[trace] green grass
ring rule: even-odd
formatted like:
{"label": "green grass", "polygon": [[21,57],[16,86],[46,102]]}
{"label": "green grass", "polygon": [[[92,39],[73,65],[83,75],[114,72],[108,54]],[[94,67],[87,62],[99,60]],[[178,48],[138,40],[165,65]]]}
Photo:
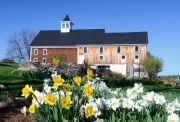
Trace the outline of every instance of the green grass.
{"label": "green grass", "polygon": [[42,89],[43,85],[42,87],[44,81],[43,80],[35,79],[24,78],[19,75],[19,73],[14,73],[13,75],[12,71],[17,70],[19,66],[18,64],[5,63],[1,63],[0,61],[0,84],[2,84],[6,86],[7,88],[7,90],[0,91],[1,93],[1,95],[5,93],[8,94],[6,93],[13,94],[17,94],[19,96],[21,95],[21,91],[23,87],[27,84],[32,85],[34,89]]}

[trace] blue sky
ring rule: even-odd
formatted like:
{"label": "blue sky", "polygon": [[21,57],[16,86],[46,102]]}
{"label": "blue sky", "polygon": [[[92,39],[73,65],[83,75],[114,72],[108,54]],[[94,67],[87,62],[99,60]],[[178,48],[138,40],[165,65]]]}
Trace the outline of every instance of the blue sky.
{"label": "blue sky", "polygon": [[99,29],[104,28],[108,32],[132,32],[147,31],[149,43],[147,49],[150,53],[154,55],[162,58],[165,62],[164,70],[158,75],[176,75],[180,74],[180,6],[180,0],[115,0],[0,0],[0,46],[1,44],[0,53],[0,60],[6,57],[5,55],[6,53],[7,45],[6,41],[9,35],[14,32],[18,32],[24,28],[28,28],[37,32],[37,33],[41,30],[56,30],[60,29],[60,22],[68,13],[71,20],[74,24],[73,29]]}

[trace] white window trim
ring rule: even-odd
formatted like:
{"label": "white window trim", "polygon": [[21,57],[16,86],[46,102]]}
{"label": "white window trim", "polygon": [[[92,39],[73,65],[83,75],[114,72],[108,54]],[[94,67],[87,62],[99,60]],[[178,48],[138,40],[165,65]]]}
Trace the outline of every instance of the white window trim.
{"label": "white window trim", "polygon": [[[124,63],[126,62],[126,55],[122,55],[121,58],[121,62]],[[122,59],[122,56],[125,56],[125,59]]]}
{"label": "white window trim", "polygon": [[66,23],[66,28],[69,28],[69,23]]}
{"label": "white window trim", "polygon": [[65,26],[65,23],[62,23],[62,28],[65,28],[66,24]]}
{"label": "white window trim", "polygon": [[[35,58],[34,58],[33,62],[37,62],[38,62],[38,58]],[[34,60],[36,59],[36,61]]]}
{"label": "white window trim", "polygon": [[[89,52],[88,51],[88,47],[86,46],[83,47],[83,52],[85,53]],[[86,47],[86,52],[85,52],[84,48]]]}
{"label": "white window trim", "polygon": [[[99,53],[102,53],[100,54],[104,53],[104,47],[102,46],[100,46],[99,49]],[[102,47],[102,52],[100,52],[101,47]]]}
{"label": "white window trim", "polygon": [[[43,49],[43,55],[47,55],[47,49]],[[46,50],[46,54],[44,54],[44,50]]]}
{"label": "white window trim", "polygon": [[[34,49],[34,55],[38,55],[38,49]],[[35,54],[35,50],[37,50],[37,54]]]}
{"label": "white window trim", "polygon": [[[121,46],[117,46],[116,51],[117,49],[117,53],[121,53]],[[120,52],[118,52],[118,47],[120,47]]]}
{"label": "white window trim", "polygon": [[[137,64],[139,61],[139,55],[136,55],[134,56],[134,60]],[[135,58],[137,56],[138,56],[138,59]]]}
{"label": "white window trim", "polygon": [[[47,62],[47,58],[44,58],[42,60],[43,65],[44,64],[46,64]],[[44,59],[46,60],[45,63],[44,63]]]}
{"label": "white window trim", "polygon": [[[104,60],[104,56],[102,55],[99,55],[99,59],[101,60]],[[102,59],[100,57],[102,56]]]}
{"label": "white window trim", "polygon": [[[134,50],[135,52],[139,52],[139,46],[134,46]],[[136,47],[138,47],[138,51],[136,51]]]}

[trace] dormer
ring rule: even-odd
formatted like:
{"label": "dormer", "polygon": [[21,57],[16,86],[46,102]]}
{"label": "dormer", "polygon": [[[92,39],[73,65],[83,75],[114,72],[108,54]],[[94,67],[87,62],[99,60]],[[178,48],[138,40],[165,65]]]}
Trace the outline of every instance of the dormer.
{"label": "dormer", "polygon": [[65,18],[61,21],[61,33],[66,33],[70,32],[71,29],[73,24],[70,20],[68,14],[67,14]]}

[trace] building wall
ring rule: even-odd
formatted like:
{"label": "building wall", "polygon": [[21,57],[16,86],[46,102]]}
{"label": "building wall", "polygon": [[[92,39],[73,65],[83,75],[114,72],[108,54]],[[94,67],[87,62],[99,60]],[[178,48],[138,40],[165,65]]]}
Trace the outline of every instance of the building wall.
{"label": "building wall", "polygon": [[[104,52],[102,53],[99,52],[99,46],[95,46],[91,47],[88,47],[87,52],[88,53],[84,53],[83,51],[83,47],[79,47],[78,55],[84,55],[84,59],[91,65],[98,64],[123,64],[132,63],[139,64],[139,62],[135,62],[135,55],[138,55],[139,57],[139,61],[142,61],[142,58],[143,60],[146,54],[146,46],[139,46],[139,51],[137,52],[135,52],[135,46],[121,46],[121,52],[119,53],[117,53],[117,46],[103,46],[104,48]],[[124,63],[121,59],[124,54],[126,56],[126,60]],[[99,56],[103,56],[104,59],[101,60],[99,57]]]}
{"label": "building wall", "polygon": [[[53,55],[62,56],[69,62],[74,63],[76,64],[77,62],[77,48],[32,48],[31,57],[31,61],[35,60],[34,59],[34,58],[38,58],[38,61],[41,62],[42,62],[42,59],[45,58],[47,59],[47,63],[52,63],[52,58],[51,58]],[[38,55],[34,55],[34,49],[38,49]],[[43,49],[47,49],[47,55],[43,55]]]}
{"label": "building wall", "polygon": [[[130,71],[130,64],[138,64],[145,58],[146,54],[146,46],[145,45],[141,46],[138,46],[138,52],[135,52],[135,46],[121,46],[120,45],[121,49],[120,53],[117,52],[117,46],[103,46],[104,50],[103,53],[100,53],[99,48],[99,46],[89,46],[87,49],[87,53],[84,53],[83,47],[79,47],[78,54],[80,55],[84,55],[84,60],[89,63],[88,64],[92,65],[101,64],[126,64],[126,72],[129,73]],[[138,55],[139,60],[135,60],[135,56]],[[124,56],[126,57],[125,61],[122,60],[122,56]],[[100,59],[100,56],[103,56],[103,59]]]}
{"label": "building wall", "polygon": [[[138,52],[135,52],[135,46],[121,46],[121,50],[119,54],[117,51],[117,46],[103,46],[103,53],[100,53],[100,52],[99,46],[89,46],[87,49],[87,53],[84,53],[83,46],[81,46],[77,48],[32,48],[31,57],[32,62],[34,58],[38,58],[38,62],[42,62],[42,59],[45,58],[47,59],[47,63],[52,63],[51,55],[60,55],[64,57],[68,62],[76,64],[78,61],[79,54],[80,55],[82,55],[84,59],[88,64],[92,66],[95,65],[109,65],[109,66],[113,64],[113,69],[121,71],[124,75],[126,71],[127,76],[128,75],[130,74],[130,64],[135,64],[139,65],[141,61],[145,58],[146,54],[146,47],[145,45],[143,46],[138,46]],[[34,55],[34,49],[38,49],[38,55]],[[47,55],[43,55],[43,49],[47,49]],[[139,60],[137,63],[135,60],[135,55],[138,55]],[[124,62],[122,59],[122,58],[123,54],[126,58]],[[100,59],[100,56],[103,56],[103,59]],[[115,68],[117,65],[118,69]]]}

